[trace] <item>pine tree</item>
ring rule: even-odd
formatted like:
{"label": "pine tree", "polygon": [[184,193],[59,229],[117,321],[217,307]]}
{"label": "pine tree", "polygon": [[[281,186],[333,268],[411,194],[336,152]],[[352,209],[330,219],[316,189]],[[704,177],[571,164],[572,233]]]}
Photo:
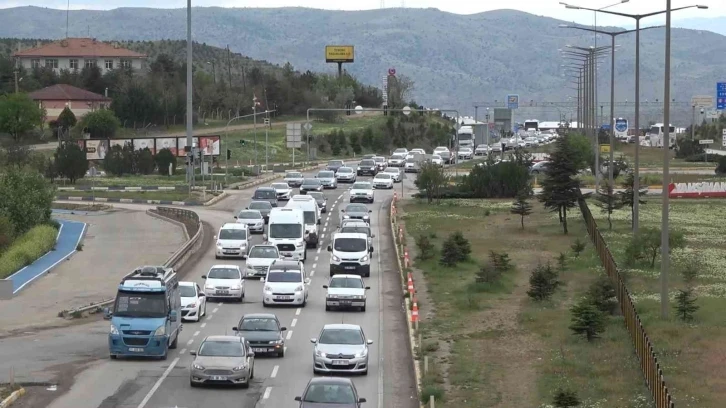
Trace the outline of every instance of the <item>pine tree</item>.
{"label": "pine tree", "polygon": [[527,200],[528,196],[527,196],[526,192],[520,192],[517,196],[516,201],[512,205],[510,212],[521,217],[521,228],[524,229],[524,218],[532,213],[532,206]]}
{"label": "pine tree", "polygon": [[575,334],[584,335],[589,343],[599,337],[600,333],[604,332],[605,328],[605,315],[600,311],[589,297],[584,297],[571,308],[572,318],[572,323],[569,327]]}
{"label": "pine tree", "polygon": [[[623,206],[630,207],[631,211],[631,227],[634,222],[635,215],[634,214],[634,183],[635,179],[633,171],[628,172],[623,186],[625,190],[617,193],[623,205]],[[648,190],[645,188],[639,190],[639,197],[642,197],[646,195]],[[639,204],[645,204],[646,202],[642,200],[639,200]]]}
{"label": "pine tree", "polygon": [[610,184],[608,180],[602,181],[602,184],[595,196],[595,205],[601,209],[601,211],[607,214],[607,218],[609,225],[609,229],[612,230],[612,221],[611,217],[613,212],[622,208],[625,204],[620,198],[614,190],[613,185]]}
{"label": "pine tree", "polygon": [[557,139],[554,152],[550,153],[550,161],[548,165],[548,170],[542,182],[542,190],[538,198],[548,210],[559,212],[564,234],[568,234],[567,217],[567,210],[576,206],[580,195],[579,182],[575,177],[579,171],[578,165],[573,159],[577,155],[569,141],[570,135],[564,135]]}
{"label": "pine tree", "polygon": [[679,292],[676,296],[676,303],[675,307],[678,315],[681,320],[687,322],[692,321],[695,313],[699,308],[699,306],[695,304],[696,298],[693,294],[692,288],[689,288],[685,290],[679,290]]}
{"label": "pine tree", "polygon": [[450,239],[448,239],[443,242],[441,255],[440,262],[441,265],[451,267],[455,266],[461,259],[460,249],[457,245],[456,242]]}
{"label": "pine tree", "polygon": [[575,391],[559,388],[556,392],[553,399],[553,403],[554,407],[559,408],[569,408],[576,407],[580,405],[580,401]]}
{"label": "pine tree", "polygon": [[537,301],[541,301],[549,299],[554,293],[561,283],[558,279],[557,271],[549,264],[543,265],[539,265],[533,270],[529,279],[530,288],[527,292],[528,296]]}

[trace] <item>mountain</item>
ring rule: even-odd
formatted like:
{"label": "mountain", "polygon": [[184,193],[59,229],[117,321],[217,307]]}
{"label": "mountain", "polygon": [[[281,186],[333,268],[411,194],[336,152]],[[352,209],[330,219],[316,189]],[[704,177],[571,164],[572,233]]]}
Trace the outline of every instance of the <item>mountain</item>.
{"label": "mountain", "polygon": [[[474,102],[502,102],[509,93],[520,94],[520,105],[548,101],[564,101],[573,94],[562,67],[563,61],[556,51],[568,45],[590,46],[593,36],[583,31],[558,28],[564,21],[511,10],[500,10],[471,15],[457,15],[433,9],[385,9],[362,11],[335,11],[300,8],[253,9],[195,8],[193,12],[193,36],[196,41],[231,49],[253,58],[282,64],[288,61],[298,70],[335,72],[335,65],[324,63],[324,46],[330,44],[355,44],[355,63],[343,66],[363,82],[379,86],[389,67],[415,81],[413,97],[424,106],[442,109],[458,109],[471,116]],[[723,80],[722,67],[726,65],[726,37],[711,32],[674,29],[672,40],[672,96],[677,102],[672,114],[690,122],[690,97],[695,94],[715,94],[715,82]],[[108,11],[70,11],[69,36],[91,36],[104,40],[184,39],[186,35],[186,9],[120,8]],[[32,7],[4,9],[0,16],[0,37],[57,38],[65,36],[66,11]],[[649,101],[642,110],[642,121],[657,121],[661,109],[652,101],[663,99],[664,32],[659,28],[641,33],[641,99]],[[616,101],[634,101],[634,34],[619,37],[616,64]],[[573,111],[551,109],[519,109],[517,118],[556,119]],[[609,57],[599,71],[599,101],[609,101]],[[615,112],[628,118],[633,106]],[[609,44],[609,38],[599,37],[598,45]]]}
{"label": "mountain", "polygon": [[710,31],[722,35],[726,35],[726,17],[717,17],[713,18],[695,18],[683,19],[675,21],[673,25],[681,28]]}

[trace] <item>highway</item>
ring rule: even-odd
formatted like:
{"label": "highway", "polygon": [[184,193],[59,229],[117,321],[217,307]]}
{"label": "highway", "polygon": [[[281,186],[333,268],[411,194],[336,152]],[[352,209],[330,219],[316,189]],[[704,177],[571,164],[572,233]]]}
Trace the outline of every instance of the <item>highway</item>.
{"label": "highway", "polygon": [[[230,407],[241,408],[291,406],[312,375],[312,345],[309,339],[316,337],[324,324],[341,322],[360,324],[368,337],[375,341],[370,347],[369,372],[367,376],[355,376],[354,381],[361,396],[367,398],[366,407],[398,407],[405,408],[417,406],[404,314],[400,294],[400,281],[395,269],[395,257],[391,243],[387,207],[394,192],[377,190],[375,203],[371,204],[375,251],[372,259],[371,278],[365,278],[370,289],[367,312],[326,312],[324,308],[324,290],[322,286],[328,282],[329,254],[326,250],[332,234],[339,224],[340,208],[348,203],[348,185],[344,184],[333,190],[326,190],[328,209],[319,225],[322,241],[317,249],[308,249],[306,268],[312,280],[308,304],[303,308],[287,307],[263,308],[261,303],[262,283],[255,280],[246,280],[246,299],[244,303],[210,302],[207,308],[207,316],[197,323],[184,323],[177,350],[171,350],[168,360],[109,360],[105,333],[109,322],[100,322],[78,327],[87,332],[88,337],[68,336],[85,348],[84,358],[93,362],[81,368],[72,385],[66,379],[62,396],[48,395],[44,406],[55,408],[103,408]],[[257,357],[255,364],[255,377],[249,389],[207,388],[191,388],[189,382],[190,350],[194,350],[207,335],[232,334],[232,329],[244,313],[274,312],[286,328],[286,354],[283,358]],[[253,190],[241,190],[212,207],[196,209],[202,219],[216,230],[225,222],[234,222],[232,209],[242,209],[249,200]],[[214,245],[210,245],[196,262],[184,267],[182,273],[189,272],[182,280],[192,280],[203,286],[202,276],[215,264],[234,263],[244,266],[244,261],[214,259]],[[42,338],[67,354],[80,353],[72,344],[58,344],[59,340],[45,334]],[[145,206],[129,204],[114,206],[139,209]],[[404,182],[407,190],[413,186],[411,176]],[[20,406],[40,406],[42,399],[34,399],[33,404]],[[252,243],[262,243],[261,236],[255,235]],[[400,196],[402,185],[397,184],[394,189]]]}

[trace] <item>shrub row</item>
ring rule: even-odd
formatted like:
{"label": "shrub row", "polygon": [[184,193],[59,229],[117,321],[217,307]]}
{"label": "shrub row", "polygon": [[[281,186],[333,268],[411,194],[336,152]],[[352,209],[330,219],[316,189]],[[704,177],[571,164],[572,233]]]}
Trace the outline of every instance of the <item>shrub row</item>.
{"label": "shrub row", "polygon": [[13,243],[0,257],[0,279],[6,278],[26,266],[29,265],[49,251],[54,248],[58,232],[57,228],[53,225],[44,224],[36,226],[16,239]]}

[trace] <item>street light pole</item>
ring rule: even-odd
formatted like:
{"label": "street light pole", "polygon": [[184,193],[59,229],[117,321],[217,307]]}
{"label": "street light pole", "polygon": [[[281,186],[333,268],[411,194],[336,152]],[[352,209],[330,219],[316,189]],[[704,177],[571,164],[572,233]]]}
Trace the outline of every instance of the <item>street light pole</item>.
{"label": "street light pole", "polygon": [[187,177],[191,187],[194,183],[193,152],[193,107],[192,68],[193,61],[192,52],[192,34],[191,30],[192,18],[191,0],[187,0],[187,56],[186,79],[186,145],[190,150],[187,155],[188,159],[187,170]]}
{"label": "street light pole", "polygon": [[666,0],[666,14],[665,55],[664,94],[664,128],[662,145],[664,154],[663,163],[662,214],[661,241],[661,274],[660,278],[661,290],[661,315],[662,319],[667,319],[669,310],[669,297],[668,278],[670,259],[669,236],[669,189],[667,188],[669,180],[670,140],[670,113],[671,89],[670,85],[671,67],[671,0]]}

